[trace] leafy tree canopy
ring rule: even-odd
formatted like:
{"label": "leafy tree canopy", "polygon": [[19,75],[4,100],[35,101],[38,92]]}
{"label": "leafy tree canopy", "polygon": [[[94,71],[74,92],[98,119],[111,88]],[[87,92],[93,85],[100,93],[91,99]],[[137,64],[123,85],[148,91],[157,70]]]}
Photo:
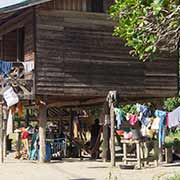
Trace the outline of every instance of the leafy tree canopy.
{"label": "leafy tree canopy", "polygon": [[110,16],[117,22],[117,26],[114,29],[114,35],[122,38],[126,40],[126,45],[132,47],[133,50],[130,51],[130,54],[139,57],[139,59],[144,61],[148,59],[153,57],[153,54],[158,51],[156,50],[173,52],[173,51],[177,50],[179,38],[180,38],[180,0],[115,0],[115,4],[110,8]]}

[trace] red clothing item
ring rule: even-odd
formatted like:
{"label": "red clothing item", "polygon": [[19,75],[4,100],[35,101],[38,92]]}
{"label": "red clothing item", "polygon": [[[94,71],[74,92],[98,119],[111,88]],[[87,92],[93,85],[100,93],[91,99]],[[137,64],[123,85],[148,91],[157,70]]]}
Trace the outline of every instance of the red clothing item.
{"label": "red clothing item", "polygon": [[25,130],[22,134],[22,139],[27,139],[28,137],[28,132],[26,131]]}

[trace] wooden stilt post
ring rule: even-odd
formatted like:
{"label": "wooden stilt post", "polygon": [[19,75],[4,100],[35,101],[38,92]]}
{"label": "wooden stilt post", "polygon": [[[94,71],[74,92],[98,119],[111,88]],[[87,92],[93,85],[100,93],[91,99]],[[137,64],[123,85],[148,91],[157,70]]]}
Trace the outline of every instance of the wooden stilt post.
{"label": "wooden stilt post", "polygon": [[7,137],[6,133],[7,127],[7,120],[3,120],[5,121],[2,123],[4,123],[3,128],[4,126],[3,131],[4,137],[3,138],[4,148],[3,153],[4,151],[4,157],[7,157]]}
{"label": "wooden stilt post", "polygon": [[0,105],[0,163],[3,163],[4,161],[4,159],[3,148],[4,150],[3,145],[3,109],[2,105],[3,107],[2,102],[1,100]]}
{"label": "wooden stilt post", "polygon": [[73,112],[71,108],[70,113],[70,122],[69,126],[70,132],[70,156],[72,156],[72,146],[73,132]]}
{"label": "wooden stilt post", "polygon": [[7,157],[7,120],[8,116],[7,111],[7,107],[5,106],[3,106],[3,136],[4,134],[3,139],[4,147],[3,151],[4,153],[4,157]]}
{"label": "wooden stilt post", "polygon": [[109,144],[110,136],[110,132],[109,125],[107,124],[103,126],[103,161],[106,162],[109,160],[110,160],[110,151]]}
{"label": "wooden stilt post", "polygon": [[114,124],[115,126],[114,121],[114,107],[112,102],[110,109],[110,115],[111,129],[111,166],[115,166],[115,143],[114,128]]}
{"label": "wooden stilt post", "polygon": [[39,161],[41,163],[45,163],[46,161],[46,131],[47,115],[47,107],[46,105],[42,105],[41,107],[40,105],[39,114],[39,138],[40,146]]}

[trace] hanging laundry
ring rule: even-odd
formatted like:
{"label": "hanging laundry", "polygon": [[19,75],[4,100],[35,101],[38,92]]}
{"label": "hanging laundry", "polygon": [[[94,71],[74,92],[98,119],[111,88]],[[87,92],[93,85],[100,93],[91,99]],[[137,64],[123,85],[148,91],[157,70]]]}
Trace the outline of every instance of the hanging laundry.
{"label": "hanging laundry", "polygon": [[10,107],[18,103],[19,101],[18,95],[15,93],[12,87],[8,87],[7,90],[5,90],[4,94],[3,92],[3,97],[6,102],[8,107]]}
{"label": "hanging laundry", "polygon": [[11,62],[1,61],[0,59],[0,74],[4,76],[7,76],[10,72],[12,67],[12,63]]}
{"label": "hanging laundry", "polygon": [[166,112],[166,126],[169,127],[168,123],[169,119],[169,112]]}
{"label": "hanging laundry", "polygon": [[78,138],[78,131],[79,127],[78,129],[79,123],[79,118],[77,113],[74,114],[73,125],[73,130],[74,138]]}
{"label": "hanging laundry", "polygon": [[164,127],[165,123],[166,113],[165,111],[157,110],[155,112],[155,116],[160,118],[159,126],[158,137],[159,144],[159,148],[161,148],[164,143],[165,139],[165,125]]}
{"label": "hanging laundry", "polygon": [[20,103],[19,101],[17,106],[18,110],[18,116],[20,116],[20,118],[23,114],[23,109],[21,101]]}
{"label": "hanging laundry", "polygon": [[140,112],[140,116],[139,119],[143,125],[144,124],[146,127],[149,123],[149,118],[152,114],[150,108],[146,106],[140,104],[136,104],[137,111]]}
{"label": "hanging laundry", "polygon": [[177,108],[168,114],[168,126],[169,128],[176,127],[180,126],[180,107]]}
{"label": "hanging laundry", "polygon": [[154,130],[158,130],[159,128],[160,121],[160,117],[156,117],[153,121],[152,126],[151,124],[151,129]]}
{"label": "hanging laundry", "polygon": [[12,133],[13,133],[13,121],[11,109],[9,111],[7,123],[7,129],[6,134],[8,135]]}
{"label": "hanging laundry", "polygon": [[117,125],[117,129],[120,129],[121,124],[124,119],[124,115],[123,111],[119,108],[114,108],[114,110],[116,117]]}
{"label": "hanging laundry", "polygon": [[34,61],[29,61],[27,62],[23,62],[22,65],[23,63],[25,73],[28,73],[33,71],[34,69]]}
{"label": "hanging laundry", "polygon": [[10,107],[12,114],[15,114],[16,112],[16,107],[14,106],[12,106]]}
{"label": "hanging laundry", "polygon": [[131,125],[135,125],[138,120],[138,116],[136,115],[131,115],[129,121],[129,122]]}

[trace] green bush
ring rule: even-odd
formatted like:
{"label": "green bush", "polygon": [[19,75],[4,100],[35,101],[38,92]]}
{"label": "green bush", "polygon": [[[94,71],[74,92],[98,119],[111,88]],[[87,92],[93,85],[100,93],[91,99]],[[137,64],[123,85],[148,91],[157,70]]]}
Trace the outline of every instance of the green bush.
{"label": "green bush", "polygon": [[169,111],[169,112],[174,110],[175,109],[179,106],[180,106],[180,98],[176,97],[172,98],[167,98],[164,102],[164,106],[165,110]]}
{"label": "green bush", "polygon": [[167,179],[168,180],[180,180],[180,175],[176,175],[174,176]]}

